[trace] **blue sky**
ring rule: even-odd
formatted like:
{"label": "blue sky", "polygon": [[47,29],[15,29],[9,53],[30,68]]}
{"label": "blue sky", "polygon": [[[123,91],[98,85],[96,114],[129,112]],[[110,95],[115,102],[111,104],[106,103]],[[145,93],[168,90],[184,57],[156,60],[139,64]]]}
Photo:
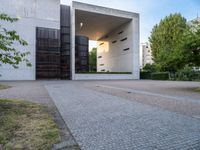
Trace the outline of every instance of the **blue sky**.
{"label": "blue sky", "polygon": [[[78,1],[96,5],[118,9],[135,12],[140,13],[140,42],[144,42],[148,41],[148,38],[150,34],[152,27],[157,23],[159,23],[160,19],[171,13],[179,12],[180,13],[187,19],[189,20],[193,19],[197,17],[198,13],[200,17],[200,0],[121,0],[75,0]],[[69,4],[71,0],[61,0],[61,3],[70,5]]]}

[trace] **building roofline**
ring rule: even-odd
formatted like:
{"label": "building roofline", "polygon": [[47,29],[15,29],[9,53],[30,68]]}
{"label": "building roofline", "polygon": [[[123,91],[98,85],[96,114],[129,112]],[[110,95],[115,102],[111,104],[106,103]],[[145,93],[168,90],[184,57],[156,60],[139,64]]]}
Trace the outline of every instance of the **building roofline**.
{"label": "building roofline", "polygon": [[85,3],[74,1],[72,1],[72,5],[71,3],[72,7],[74,7],[76,9],[84,11],[92,12],[96,13],[100,13],[104,14],[106,13],[104,12],[109,12],[105,14],[109,14],[108,15],[110,14],[111,15],[117,16],[119,16],[117,15],[122,16],[126,18],[139,18],[139,13],[132,12],[128,11],[120,10],[121,9],[116,9],[108,7],[104,7],[102,6],[96,5]]}

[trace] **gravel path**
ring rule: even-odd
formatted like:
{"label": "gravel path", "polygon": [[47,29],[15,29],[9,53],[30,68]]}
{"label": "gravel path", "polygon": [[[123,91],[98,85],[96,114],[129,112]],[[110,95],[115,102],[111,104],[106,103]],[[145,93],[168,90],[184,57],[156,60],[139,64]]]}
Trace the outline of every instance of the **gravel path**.
{"label": "gravel path", "polygon": [[[84,81],[74,82],[71,81],[67,82],[44,82],[45,86],[60,112],[75,138],[83,150],[131,150],[136,149],[140,150],[171,149],[180,149],[187,150],[189,149],[200,150],[200,118],[197,117],[200,113],[199,108],[199,94],[188,91],[183,92],[178,88],[189,83],[181,82],[179,83],[147,81],[96,81],[88,82]],[[193,88],[200,84],[192,82],[186,87]],[[157,94],[157,95],[148,95],[137,91],[144,91]],[[170,86],[177,90],[169,90]],[[134,92],[130,93],[129,90],[135,90]],[[169,97],[162,97],[159,95],[164,95]],[[171,97],[178,97],[179,99],[174,99]],[[150,84],[154,84],[154,86],[150,86]],[[105,86],[111,86],[109,88]],[[159,86],[160,82],[162,85]],[[145,82],[147,83],[145,87]],[[190,110],[191,108],[195,110]]]}

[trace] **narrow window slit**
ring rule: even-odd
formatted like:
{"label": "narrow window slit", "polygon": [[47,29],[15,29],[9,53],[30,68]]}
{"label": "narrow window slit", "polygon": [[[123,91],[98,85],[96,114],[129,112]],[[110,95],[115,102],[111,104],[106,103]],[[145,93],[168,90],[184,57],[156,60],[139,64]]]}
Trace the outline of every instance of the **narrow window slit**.
{"label": "narrow window slit", "polygon": [[126,38],[124,38],[119,41],[124,41],[128,39]]}
{"label": "narrow window slit", "polygon": [[116,40],[111,42],[113,43],[113,44],[117,42]]}
{"label": "narrow window slit", "polygon": [[127,49],[123,49],[123,51],[126,51],[130,49],[131,48],[125,48]]}
{"label": "narrow window slit", "polygon": [[103,42],[98,45],[103,45],[105,43]]}
{"label": "narrow window slit", "polygon": [[124,32],[122,31],[121,31],[117,34],[122,34]]}

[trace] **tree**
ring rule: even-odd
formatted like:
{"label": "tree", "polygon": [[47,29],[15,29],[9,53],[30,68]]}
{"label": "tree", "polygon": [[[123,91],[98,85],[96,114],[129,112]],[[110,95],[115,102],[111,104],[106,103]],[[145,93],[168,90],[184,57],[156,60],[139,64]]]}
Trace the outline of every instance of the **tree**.
{"label": "tree", "polygon": [[[31,66],[31,64],[27,58],[26,60],[26,56],[30,54],[30,52],[23,52],[19,50],[18,50],[14,47],[14,43],[18,43],[23,46],[27,46],[28,44],[25,40],[21,39],[19,35],[18,35],[16,31],[12,30],[8,30],[0,24],[0,61],[1,64],[9,64],[15,68],[18,68],[18,66],[21,62],[25,61],[27,66]],[[6,14],[1,14],[0,12],[0,21],[5,21],[10,23],[14,23],[14,22],[18,21],[18,18],[13,18],[9,16]]]}
{"label": "tree", "polygon": [[154,26],[151,33],[149,40],[151,44],[153,59],[156,65],[161,69],[157,71],[175,71],[183,67],[185,63],[186,63],[184,59],[185,55],[183,50],[182,49],[182,45],[185,31],[188,28],[187,23],[185,18],[180,15],[182,14],[174,13],[176,14],[171,14],[163,19],[164,20],[161,20],[159,24]]}
{"label": "tree", "polygon": [[94,72],[98,71],[96,70],[97,66],[97,57],[96,59],[97,55],[97,48],[93,48],[89,53],[89,71]]}
{"label": "tree", "polygon": [[190,24],[190,28],[186,31],[184,36],[183,47],[182,47],[184,51],[185,56],[185,60],[188,65],[193,66],[200,66],[200,22],[198,21],[193,21],[191,26]]}

